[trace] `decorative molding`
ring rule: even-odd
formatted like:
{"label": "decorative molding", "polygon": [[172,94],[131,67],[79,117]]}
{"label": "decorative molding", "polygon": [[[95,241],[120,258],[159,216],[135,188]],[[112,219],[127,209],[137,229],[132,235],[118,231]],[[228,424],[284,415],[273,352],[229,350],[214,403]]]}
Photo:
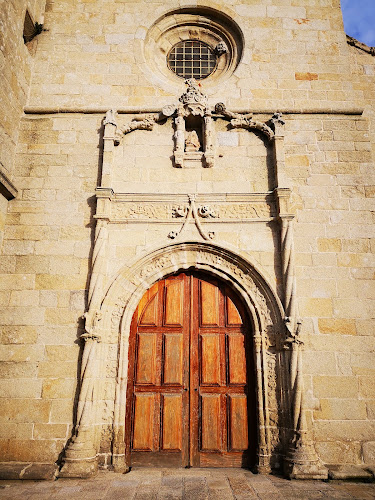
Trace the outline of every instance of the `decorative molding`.
{"label": "decorative molding", "polygon": [[[108,107],[102,106],[95,107],[85,106],[67,106],[55,107],[30,105],[25,107],[23,112],[27,115],[58,114],[63,115],[67,113],[76,114],[93,114],[102,115],[107,112]],[[315,108],[301,108],[297,109],[285,108],[279,108],[279,111],[286,115],[345,115],[349,115],[359,116],[363,114],[363,108],[356,108],[348,106],[347,109]],[[142,114],[159,113],[160,109],[156,107],[127,106],[116,109],[117,115],[133,115]],[[253,108],[253,114],[264,115],[271,115],[275,112],[274,109],[260,108]],[[246,114],[249,110],[239,109],[234,111],[238,114]],[[165,115],[166,117],[171,115]]]}

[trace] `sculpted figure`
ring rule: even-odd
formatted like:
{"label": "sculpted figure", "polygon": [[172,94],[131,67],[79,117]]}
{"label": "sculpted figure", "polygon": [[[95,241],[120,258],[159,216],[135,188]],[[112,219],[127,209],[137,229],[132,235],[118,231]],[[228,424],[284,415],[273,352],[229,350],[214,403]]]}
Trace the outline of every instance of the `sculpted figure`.
{"label": "sculpted figure", "polygon": [[190,152],[194,152],[199,151],[200,147],[200,142],[196,131],[194,130],[187,133],[185,141],[185,151]]}

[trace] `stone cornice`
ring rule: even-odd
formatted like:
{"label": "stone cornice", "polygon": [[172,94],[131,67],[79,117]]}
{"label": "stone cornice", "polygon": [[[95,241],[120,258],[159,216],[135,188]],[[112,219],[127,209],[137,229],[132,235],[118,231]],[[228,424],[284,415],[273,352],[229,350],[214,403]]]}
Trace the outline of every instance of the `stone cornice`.
{"label": "stone cornice", "polygon": [[18,191],[14,185],[10,180],[5,173],[1,164],[0,165],[0,194],[1,194],[8,200],[14,199],[17,195]]}
{"label": "stone cornice", "polygon": [[[92,114],[105,115],[108,110],[108,107],[57,107],[35,106],[29,105],[24,108],[25,115],[58,114]],[[339,109],[327,108],[310,108],[298,109],[282,108],[278,107],[277,111],[286,115],[319,114],[324,115],[363,115],[363,108],[354,108],[349,106],[346,108]],[[116,113],[120,115],[123,114],[137,114],[160,113],[160,108],[127,107],[116,109]],[[272,115],[275,113],[275,109],[260,109],[252,108],[251,111],[254,115]],[[249,109],[233,109],[233,113],[244,114],[249,113]],[[211,116],[221,116],[214,113]]]}
{"label": "stone cornice", "polygon": [[367,45],[348,35],[346,35],[347,42],[348,44],[357,48],[363,51],[368,53],[373,56],[375,56],[375,47],[372,47]]}

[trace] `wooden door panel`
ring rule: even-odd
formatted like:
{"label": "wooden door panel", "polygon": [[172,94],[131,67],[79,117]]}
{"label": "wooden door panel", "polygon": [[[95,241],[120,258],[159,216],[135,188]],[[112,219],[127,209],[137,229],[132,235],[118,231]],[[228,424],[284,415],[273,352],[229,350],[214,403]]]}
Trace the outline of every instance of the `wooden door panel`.
{"label": "wooden door panel", "polygon": [[184,297],[183,290],[183,280],[175,280],[171,281],[166,281],[165,288],[164,316],[164,326],[178,326],[182,327],[183,319],[183,301]]}
{"label": "wooden door panel", "polygon": [[127,409],[126,460],[129,465],[166,466],[240,467],[247,464],[250,455],[249,444],[254,447],[254,426],[248,423],[249,402],[248,389],[255,386],[249,378],[253,371],[249,366],[252,356],[246,351],[249,325],[242,306],[231,290],[213,279],[191,274],[182,274],[159,281],[145,293],[133,318],[130,340]]}
{"label": "wooden door panel", "polygon": [[200,335],[200,363],[201,367],[200,372],[200,385],[205,386],[212,385],[219,386],[221,382],[220,343],[220,339],[217,334],[215,335]]}
{"label": "wooden door panel", "polygon": [[221,451],[221,406],[220,395],[201,395],[201,451]]}
{"label": "wooden door panel", "polygon": [[164,357],[163,384],[170,385],[174,384],[178,385],[182,385],[183,373],[183,334],[173,334],[169,333],[164,335]]}
{"label": "wooden door panel", "polygon": [[246,371],[246,360],[245,353],[244,336],[240,334],[227,335],[228,362],[229,366],[228,374],[229,376],[229,384],[234,385],[245,385],[247,380]]}
{"label": "wooden door panel", "polygon": [[139,313],[139,324],[146,326],[156,326],[158,322],[158,297],[158,283],[149,289],[142,298],[138,308]]}
{"label": "wooden door panel", "polygon": [[181,451],[182,447],[182,394],[164,394],[162,397],[163,402],[162,409],[162,450],[168,450]]}
{"label": "wooden door panel", "polygon": [[156,355],[156,344],[157,338],[156,334],[148,333],[139,333],[138,337],[137,348],[136,384],[156,384],[156,362],[157,364]]}
{"label": "wooden door panel", "polygon": [[200,299],[201,321],[201,326],[219,326],[219,291],[217,286],[205,281],[200,281]]}
{"label": "wooden door panel", "polygon": [[134,399],[134,416],[133,441],[132,445],[134,450],[151,451],[154,449],[154,418],[155,398],[155,394],[146,394],[135,394]]}
{"label": "wooden door panel", "polygon": [[243,451],[248,449],[248,426],[247,403],[247,399],[246,395],[229,395],[229,413],[230,445],[230,451]]}
{"label": "wooden door panel", "polygon": [[229,296],[227,296],[226,299],[227,320],[227,324],[231,326],[233,325],[238,326],[242,325],[242,320],[239,312],[236,306]]}

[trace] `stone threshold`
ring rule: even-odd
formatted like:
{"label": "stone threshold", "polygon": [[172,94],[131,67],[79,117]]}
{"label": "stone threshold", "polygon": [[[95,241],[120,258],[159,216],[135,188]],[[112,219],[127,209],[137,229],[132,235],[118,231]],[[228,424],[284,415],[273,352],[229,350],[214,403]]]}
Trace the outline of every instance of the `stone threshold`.
{"label": "stone threshold", "polygon": [[0,463],[0,480],[52,480],[56,479],[58,468],[56,464],[15,462]]}
{"label": "stone threshold", "polygon": [[[4,462],[0,464],[0,480],[55,480],[58,476],[58,467],[56,464],[34,463]],[[328,476],[330,480],[342,480],[362,482],[372,482],[375,478],[375,466],[337,465],[327,465],[329,473]],[[100,471],[101,473],[106,472],[110,475],[112,472],[108,471]],[[205,470],[200,468],[200,471]]]}

